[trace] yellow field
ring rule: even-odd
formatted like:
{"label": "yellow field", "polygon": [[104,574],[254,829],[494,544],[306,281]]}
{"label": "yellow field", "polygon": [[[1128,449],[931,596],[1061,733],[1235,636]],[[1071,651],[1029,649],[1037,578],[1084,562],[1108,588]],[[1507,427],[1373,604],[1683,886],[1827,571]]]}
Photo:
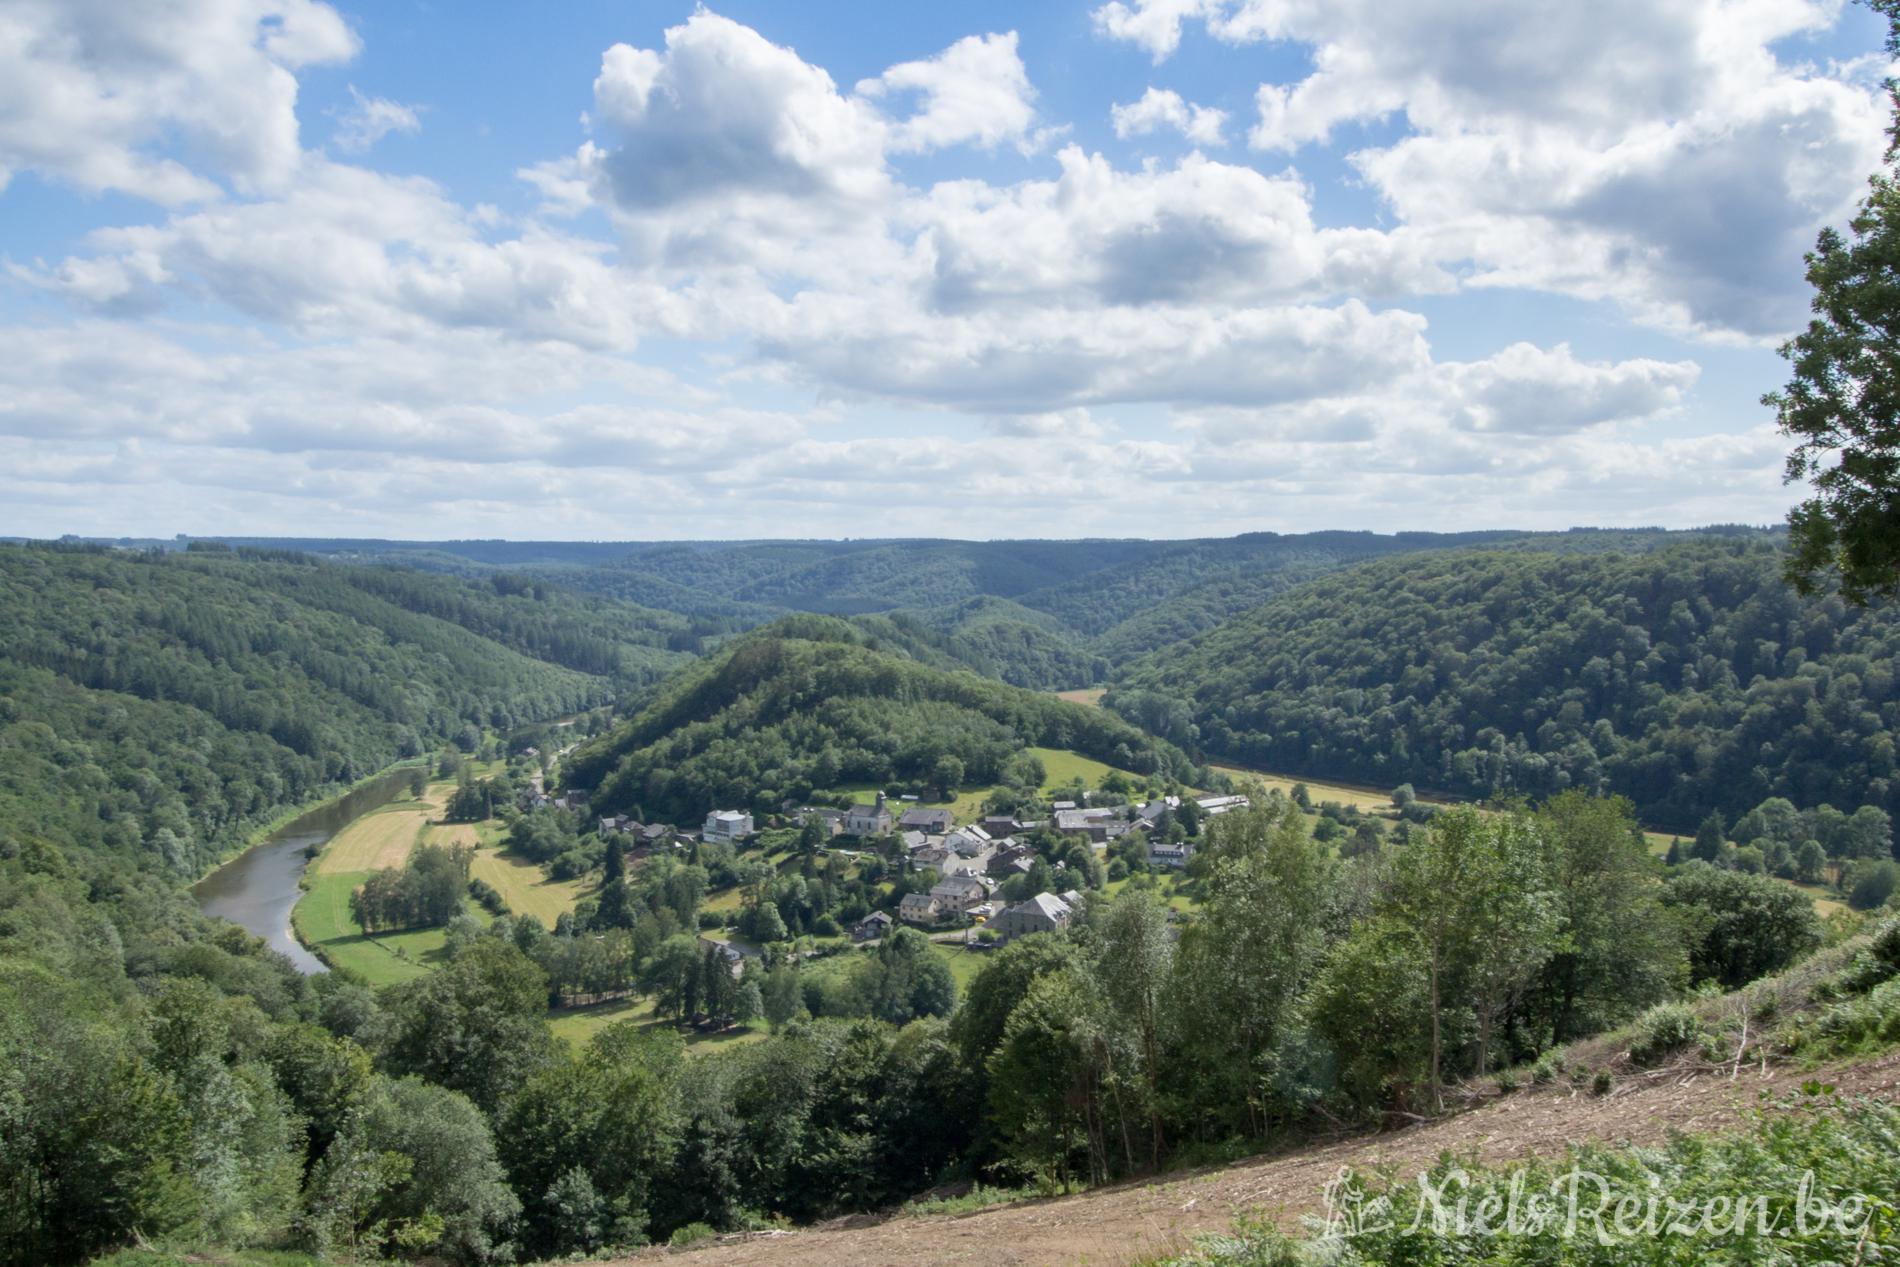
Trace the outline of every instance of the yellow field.
{"label": "yellow field", "polygon": [[[476,853],[471,870],[472,877],[483,881],[498,891],[511,911],[520,915],[533,915],[551,929],[562,913],[572,910],[587,888],[581,880],[555,881],[548,878],[539,865],[504,853],[493,847],[483,847]],[[476,844],[471,826],[469,840],[460,843]]]}
{"label": "yellow field", "polygon": [[432,823],[426,829],[425,838],[428,843],[444,847],[463,846],[471,849],[480,847],[483,843],[477,824],[465,823],[448,824]]}
{"label": "yellow field", "polygon": [[320,875],[366,872],[402,865],[429,821],[430,809],[425,802],[401,801],[366,814],[334,836],[313,864],[312,871]]}
{"label": "yellow field", "polygon": [[1092,687],[1055,692],[1058,698],[1071,702],[1093,707],[1099,707],[1107,688],[1099,687]]}
{"label": "yellow field", "polygon": [[[1389,791],[1327,782],[1315,779],[1271,774],[1228,765],[1211,764],[1209,768],[1227,775],[1238,783],[1255,783],[1289,795],[1295,783],[1304,783],[1314,806],[1328,800],[1355,807],[1363,811],[1390,811],[1394,809]],[[1431,798],[1419,797],[1423,802]]]}

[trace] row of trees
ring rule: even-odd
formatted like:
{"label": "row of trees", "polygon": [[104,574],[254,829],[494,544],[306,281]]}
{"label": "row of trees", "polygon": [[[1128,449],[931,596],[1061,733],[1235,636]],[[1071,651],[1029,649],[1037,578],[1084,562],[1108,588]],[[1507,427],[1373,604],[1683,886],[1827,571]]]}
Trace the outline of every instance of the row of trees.
{"label": "row of trees", "polygon": [[374,870],[350,896],[351,916],[362,929],[372,933],[408,928],[443,926],[461,912],[469,887],[469,876],[474,851],[466,846],[425,844],[415,847],[402,867]]}

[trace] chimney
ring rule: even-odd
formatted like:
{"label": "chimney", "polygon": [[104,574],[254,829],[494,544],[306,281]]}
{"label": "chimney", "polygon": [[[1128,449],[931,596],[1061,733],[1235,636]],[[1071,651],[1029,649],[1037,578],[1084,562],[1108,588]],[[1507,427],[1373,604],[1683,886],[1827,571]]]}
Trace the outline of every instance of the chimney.
{"label": "chimney", "polygon": [[875,802],[877,807],[882,808],[886,802],[886,797],[884,791],[880,790],[876,794]]}

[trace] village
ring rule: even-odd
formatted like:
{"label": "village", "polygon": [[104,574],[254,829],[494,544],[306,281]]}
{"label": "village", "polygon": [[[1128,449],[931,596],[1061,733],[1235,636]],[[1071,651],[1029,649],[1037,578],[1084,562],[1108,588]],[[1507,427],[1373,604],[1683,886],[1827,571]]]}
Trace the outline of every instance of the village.
{"label": "village", "polygon": [[[1097,859],[1131,843],[1152,873],[1185,873],[1197,845],[1174,824],[1186,803],[1195,823],[1251,805],[1248,795],[1162,796],[1130,804],[1113,795],[1075,788],[1076,799],[1051,799],[1045,818],[982,813],[961,824],[951,808],[922,805],[919,794],[874,792],[870,799],[845,806],[785,806],[776,819],[817,835],[821,854],[852,862],[871,854],[896,864],[904,875],[931,880],[926,889],[903,893],[892,909],[872,909],[845,930],[851,942],[869,948],[901,924],[973,950],[997,948],[1025,935],[1064,930],[1081,906],[1086,880],[1008,900],[1011,879],[1035,877],[1050,842],[1084,843]],[[661,854],[690,857],[701,844],[727,845],[741,851],[758,843],[763,832],[753,813],[740,809],[714,809],[695,827],[640,821],[622,813],[593,818],[599,836],[621,842],[623,855],[630,864]],[[548,794],[534,775],[521,798],[523,810],[545,807],[586,813],[589,800],[583,791]],[[723,938],[702,939],[726,951],[736,972],[746,950]],[[1052,875],[1072,878],[1069,865],[1057,861]],[[1117,803],[1092,804],[1097,797]]]}

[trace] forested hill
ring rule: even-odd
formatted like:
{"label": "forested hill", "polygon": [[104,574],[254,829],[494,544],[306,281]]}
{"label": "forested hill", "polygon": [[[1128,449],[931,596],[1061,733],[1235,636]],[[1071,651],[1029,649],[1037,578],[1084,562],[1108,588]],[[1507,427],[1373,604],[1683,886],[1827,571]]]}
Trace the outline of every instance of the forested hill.
{"label": "forested hill", "polygon": [[1472,797],[1517,792],[1539,796],[1570,786],[1623,793],[1656,826],[1688,832],[1712,808],[1733,817],[1773,795],[1802,806],[1898,808],[1894,732],[1900,717],[1900,623],[1892,606],[1857,610],[1834,598],[1802,599],[1781,580],[1782,551],[1759,537],[1706,536],[1636,554],[1486,550],[1416,555],[1372,563],[1286,593],[1182,647],[1135,665],[1108,698],[1111,706],[1207,753],[1284,771],[1434,788]]}
{"label": "forested hill", "polygon": [[635,611],[496,581],[474,584],[440,576],[344,567],[289,555],[257,557],[224,552],[157,553],[0,545],[0,843],[46,842],[68,855],[188,880],[229,852],[251,826],[312,794],[446,742],[607,702],[617,691],[691,658],[666,646],[685,631],[679,617]]}
{"label": "forested hill", "polygon": [[566,766],[569,785],[595,789],[595,806],[688,823],[715,807],[771,808],[840,786],[931,780],[941,758],[956,758],[970,787],[1004,781],[1011,759],[1024,745],[1072,749],[1132,771],[1203,781],[1183,753],[1109,714],[958,670],[941,669],[869,645],[872,637],[856,626],[831,618],[798,615],[755,631],[669,682],[659,697],[628,723],[578,751]]}

